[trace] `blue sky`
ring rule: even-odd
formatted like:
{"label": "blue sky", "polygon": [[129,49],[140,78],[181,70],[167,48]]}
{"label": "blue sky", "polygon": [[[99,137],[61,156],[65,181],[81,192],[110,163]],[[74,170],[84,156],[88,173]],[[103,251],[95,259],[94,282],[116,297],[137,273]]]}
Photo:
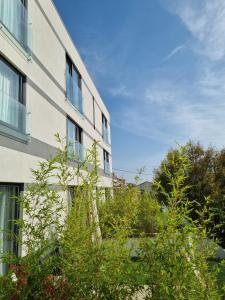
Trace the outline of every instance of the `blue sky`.
{"label": "blue sky", "polygon": [[[150,179],[153,169],[158,166],[168,149],[179,143],[185,143],[189,140],[200,141],[204,146],[213,145],[219,148],[225,146],[225,6],[224,0],[117,0],[110,1],[103,0],[54,0],[59,12],[71,35],[111,114],[113,168],[133,171],[145,165],[145,173],[150,175],[143,176],[144,181]],[[134,175],[119,171],[118,174],[130,180]]]}

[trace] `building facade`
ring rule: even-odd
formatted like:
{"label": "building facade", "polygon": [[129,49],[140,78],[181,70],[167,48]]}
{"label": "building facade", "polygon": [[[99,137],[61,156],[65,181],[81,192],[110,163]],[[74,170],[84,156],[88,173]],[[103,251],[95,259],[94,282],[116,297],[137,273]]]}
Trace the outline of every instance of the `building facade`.
{"label": "building facade", "polygon": [[[62,137],[66,137],[69,151],[74,155],[74,159],[83,159],[86,149],[91,148],[94,140],[99,142],[97,148],[100,164],[99,173],[102,187],[112,187],[112,180],[111,176],[112,164],[110,133],[110,116],[108,111],[64,25],[52,1],[48,0],[0,0],[0,230],[0,252],[10,250],[17,254],[17,245],[5,239],[2,229],[14,226],[8,221],[19,217],[19,206],[10,198],[25,189],[27,184],[32,183],[31,168],[35,168],[39,161],[47,159],[51,155],[55,153],[58,146],[54,136],[57,132]],[[0,263],[0,273],[4,272],[3,267]]]}

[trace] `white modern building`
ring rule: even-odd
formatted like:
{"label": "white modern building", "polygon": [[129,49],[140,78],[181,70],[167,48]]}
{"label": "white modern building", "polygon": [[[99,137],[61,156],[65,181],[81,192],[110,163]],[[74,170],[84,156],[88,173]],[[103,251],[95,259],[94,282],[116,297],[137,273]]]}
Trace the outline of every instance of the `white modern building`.
{"label": "white modern building", "polygon": [[[99,170],[102,187],[112,187],[111,171],[112,165],[110,134],[110,115],[63,23],[52,0],[0,0],[0,230],[0,251],[12,249],[17,255],[18,249],[16,244],[4,238],[3,229],[13,226],[9,220],[19,217],[19,206],[10,198],[25,189],[28,184],[32,183],[31,168],[35,168],[40,160],[46,159],[55,153],[58,146],[54,136],[57,132],[62,137],[67,137],[68,143],[74,143],[74,148],[70,150],[77,156],[82,157],[85,150],[91,147],[94,140],[98,141],[98,152],[101,163]],[[0,273],[2,272],[0,263]],[[16,226],[13,230],[17,230]]]}

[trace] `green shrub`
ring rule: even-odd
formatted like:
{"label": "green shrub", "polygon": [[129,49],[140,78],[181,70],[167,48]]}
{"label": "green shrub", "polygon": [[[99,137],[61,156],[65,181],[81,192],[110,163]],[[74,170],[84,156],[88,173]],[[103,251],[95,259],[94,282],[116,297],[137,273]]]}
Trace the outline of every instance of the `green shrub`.
{"label": "green shrub", "polygon": [[[107,201],[102,201],[102,190],[96,188],[99,184],[98,171],[98,161],[96,153],[96,142],[87,154],[85,161],[79,164],[78,168],[73,169],[67,161],[66,148],[63,141],[58,137],[62,145],[56,156],[40,164],[38,170],[33,171],[35,181],[18,200],[23,207],[25,218],[18,222],[22,234],[18,241],[26,250],[26,256],[19,258],[4,254],[2,258],[11,264],[9,272],[0,279],[0,299],[55,299],[136,299],[139,293],[143,294],[145,299],[220,299],[220,293],[217,284],[217,274],[220,269],[210,267],[208,258],[214,250],[214,242],[206,243],[206,223],[212,216],[210,211],[205,210],[207,217],[205,222],[200,225],[189,219],[189,203],[186,194],[189,187],[185,185],[186,172],[189,167],[189,161],[186,154],[186,149],[182,147],[177,171],[173,174],[165,166],[164,171],[172,190],[167,194],[160,182],[156,183],[159,191],[167,198],[168,206],[166,211],[161,209],[157,200],[151,194],[141,194],[136,187],[125,187],[115,190],[113,196]],[[73,183],[76,177],[80,185],[74,189],[70,212],[64,216],[65,206],[64,200],[68,185]],[[54,185],[50,184],[54,179]]]}

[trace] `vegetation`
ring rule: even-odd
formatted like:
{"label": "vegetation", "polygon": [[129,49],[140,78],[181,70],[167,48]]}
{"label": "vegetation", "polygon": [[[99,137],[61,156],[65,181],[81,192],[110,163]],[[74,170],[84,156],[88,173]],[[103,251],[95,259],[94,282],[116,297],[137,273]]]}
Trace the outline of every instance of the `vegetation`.
{"label": "vegetation", "polygon": [[[167,198],[167,211],[162,210],[157,199],[151,194],[141,194],[136,187],[125,187],[115,190],[108,201],[104,201],[101,189],[95,189],[100,184],[97,172],[98,161],[96,153],[96,143],[87,153],[85,161],[79,164],[79,168],[73,168],[67,161],[67,150],[62,140],[58,137],[62,145],[56,156],[47,161],[41,162],[38,169],[33,171],[35,181],[18,200],[24,211],[24,221],[17,221],[22,235],[16,239],[21,247],[23,239],[23,248],[26,252],[26,256],[17,258],[10,254],[2,254],[2,259],[10,264],[10,271],[0,279],[0,299],[52,299],[56,300],[71,299],[136,299],[142,295],[143,299],[221,299],[222,291],[218,289],[217,276],[220,269],[220,264],[209,264],[208,259],[214,252],[214,241],[206,244],[207,225],[215,215],[209,210],[205,209],[201,224],[192,220],[189,216],[191,203],[187,196],[190,187],[186,185],[187,176],[190,166],[186,148],[180,148],[178,164],[175,160],[173,174],[165,164],[164,172],[171,188],[168,193],[160,182],[156,182],[157,190]],[[63,213],[67,210],[64,200],[68,187],[75,179],[81,184],[72,191],[73,197],[68,214]]]}
{"label": "vegetation", "polygon": [[[201,212],[205,209],[209,210],[213,213],[213,217],[207,225],[207,230],[209,235],[214,234],[220,244],[225,248],[225,197],[225,149],[218,151],[211,147],[205,150],[199,143],[196,144],[189,142],[186,147],[186,153],[190,163],[189,167],[186,171],[185,185],[190,187],[187,191],[187,198],[190,203],[190,217],[200,223],[203,222]],[[172,149],[167,153],[166,157],[159,168],[155,171],[155,180],[160,181],[166,193],[171,192],[171,187],[170,180],[164,171],[165,165],[171,174],[173,174],[181,167],[180,157],[182,154],[179,148],[177,149]],[[156,196],[161,203],[168,204],[167,198],[165,193],[161,193],[156,186]]]}

